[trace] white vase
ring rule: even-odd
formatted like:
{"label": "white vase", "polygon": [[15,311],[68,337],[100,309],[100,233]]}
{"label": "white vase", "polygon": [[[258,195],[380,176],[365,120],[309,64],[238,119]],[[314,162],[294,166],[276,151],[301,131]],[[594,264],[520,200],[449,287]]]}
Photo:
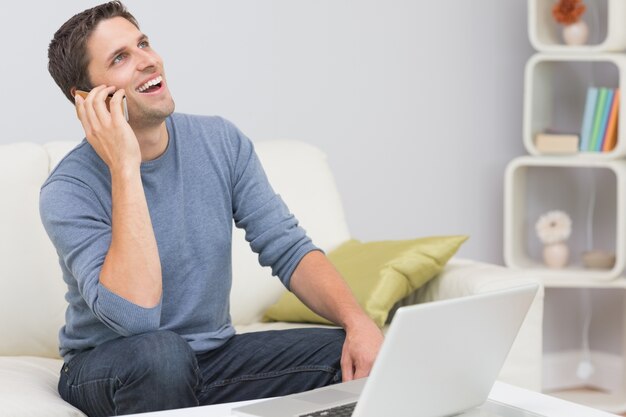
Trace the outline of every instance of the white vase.
{"label": "white vase", "polygon": [[549,268],[556,269],[563,268],[567,264],[569,256],[569,249],[567,245],[563,242],[558,243],[546,244],[543,250],[543,256],[544,262]]}
{"label": "white vase", "polygon": [[587,24],[584,21],[580,20],[576,22],[565,26],[564,25],[562,32],[563,39],[566,45],[582,45],[586,43],[588,38],[589,33],[589,29]]}

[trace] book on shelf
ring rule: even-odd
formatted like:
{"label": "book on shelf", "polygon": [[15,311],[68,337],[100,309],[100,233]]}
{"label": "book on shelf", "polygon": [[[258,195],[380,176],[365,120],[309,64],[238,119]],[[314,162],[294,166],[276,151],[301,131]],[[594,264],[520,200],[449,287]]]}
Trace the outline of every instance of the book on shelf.
{"label": "book on shelf", "polygon": [[538,151],[543,154],[560,154],[577,153],[579,150],[579,136],[575,134],[540,133],[535,136],[535,146]]}
{"label": "book on shelf", "polygon": [[591,152],[595,152],[598,147],[598,141],[602,139],[599,138],[602,122],[602,118],[604,113],[604,109],[607,100],[608,88],[601,87],[599,89],[598,96],[595,107],[593,118],[593,125],[589,144],[587,150]]}
{"label": "book on shelf", "polygon": [[620,92],[618,88],[615,89],[603,87],[588,87],[587,92],[580,134],[579,150],[582,152],[609,152],[613,150],[617,142],[617,135],[619,114]]}
{"label": "book on shelf", "polygon": [[608,119],[606,132],[603,139],[602,152],[608,152],[612,151],[615,147],[617,140],[617,127],[619,110],[620,96],[620,88],[615,89]]}
{"label": "book on shelf", "polygon": [[596,143],[595,152],[602,152],[603,142],[607,130],[607,126],[614,95],[614,89],[607,89],[606,98],[602,111],[600,126]]}
{"label": "book on shelf", "polygon": [[580,135],[580,151],[587,151],[589,147],[590,139],[591,134],[593,126],[593,117],[595,109],[597,99],[598,95],[598,88],[594,87],[588,87],[587,93],[583,116],[583,117]]}

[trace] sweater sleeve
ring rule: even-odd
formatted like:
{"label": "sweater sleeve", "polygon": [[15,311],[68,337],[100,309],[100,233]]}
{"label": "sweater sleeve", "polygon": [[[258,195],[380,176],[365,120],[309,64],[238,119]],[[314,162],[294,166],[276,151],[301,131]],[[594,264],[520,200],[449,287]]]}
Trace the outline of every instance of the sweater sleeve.
{"label": "sweater sleeve", "polygon": [[158,329],[160,323],[161,303],[152,308],[144,308],[124,299],[109,290],[99,282],[99,275],[111,242],[111,220],[94,192],[82,183],[71,178],[55,179],[45,184],[40,193],[40,215],[46,231],[57,251],[64,271],[69,271],[70,277],[64,277],[69,285],[75,285],[87,306],[96,317],[112,330],[123,336],[128,336]]}
{"label": "sweater sleeve", "polygon": [[229,141],[232,145],[234,166],[232,172],[233,196],[232,194],[233,216],[237,227],[245,229],[245,236],[253,251],[258,254],[259,263],[263,266],[271,266],[273,276],[277,276],[288,289],[292,274],[301,260],[308,252],[319,249],[312,242],[296,218],[289,210],[280,196],[273,191],[251,141],[229,122],[225,122]]}

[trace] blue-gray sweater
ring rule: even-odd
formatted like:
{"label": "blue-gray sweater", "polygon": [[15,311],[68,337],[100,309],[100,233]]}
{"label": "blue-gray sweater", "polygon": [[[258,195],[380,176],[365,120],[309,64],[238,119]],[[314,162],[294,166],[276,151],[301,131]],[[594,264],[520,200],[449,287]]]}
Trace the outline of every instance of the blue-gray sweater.
{"label": "blue-gray sweater", "polygon": [[229,316],[229,294],[231,286],[231,254],[232,224],[245,229],[246,238],[264,266],[271,266],[273,272],[288,288],[292,273],[303,256],[316,248],[277,194],[271,188],[250,141],[235,126],[221,118],[175,114],[166,119],[169,143],[165,153],[157,159],[141,164],[141,176],[157,242],[162,269],[163,291],[161,302],[155,308],[142,308],[114,294],[99,283],[99,275],[111,241],[111,182],[109,169],[85,140],[69,153],[54,170],[41,188],[40,213],[44,226],[57,251],[64,279],[68,286],[66,323],[60,331],[60,352],[66,361],[79,352],[116,338],[160,329],[173,331],[184,337],[196,352],[217,348],[235,333]]}

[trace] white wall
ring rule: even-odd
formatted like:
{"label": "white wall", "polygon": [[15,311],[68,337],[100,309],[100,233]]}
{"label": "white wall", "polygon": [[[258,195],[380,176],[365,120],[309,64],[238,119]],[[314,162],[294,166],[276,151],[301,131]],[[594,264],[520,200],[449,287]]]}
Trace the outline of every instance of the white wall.
{"label": "white wall", "polygon": [[[504,167],[511,158],[524,153],[521,135],[523,68],[532,51],[526,35],[526,2],[521,0],[436,1],[412,0],[207,0],[203,1],[127,0],[127,4],[163,58],[178,111],[221,115],[230,119],[255,141],[273,138],[299,139],[320,146],[328,155],[338,181],[353,236],[364,240],[406,238],[437,234],[471,234],[460,255],[493,262],[502,261],[502,204]],[[47,46],[55,30],[71,15],[99,2],[57,0],[51,1],[2,3],[0,7],[1,81],[0,143],[78,139],[83,135],[71,107],[47,73]]]}

